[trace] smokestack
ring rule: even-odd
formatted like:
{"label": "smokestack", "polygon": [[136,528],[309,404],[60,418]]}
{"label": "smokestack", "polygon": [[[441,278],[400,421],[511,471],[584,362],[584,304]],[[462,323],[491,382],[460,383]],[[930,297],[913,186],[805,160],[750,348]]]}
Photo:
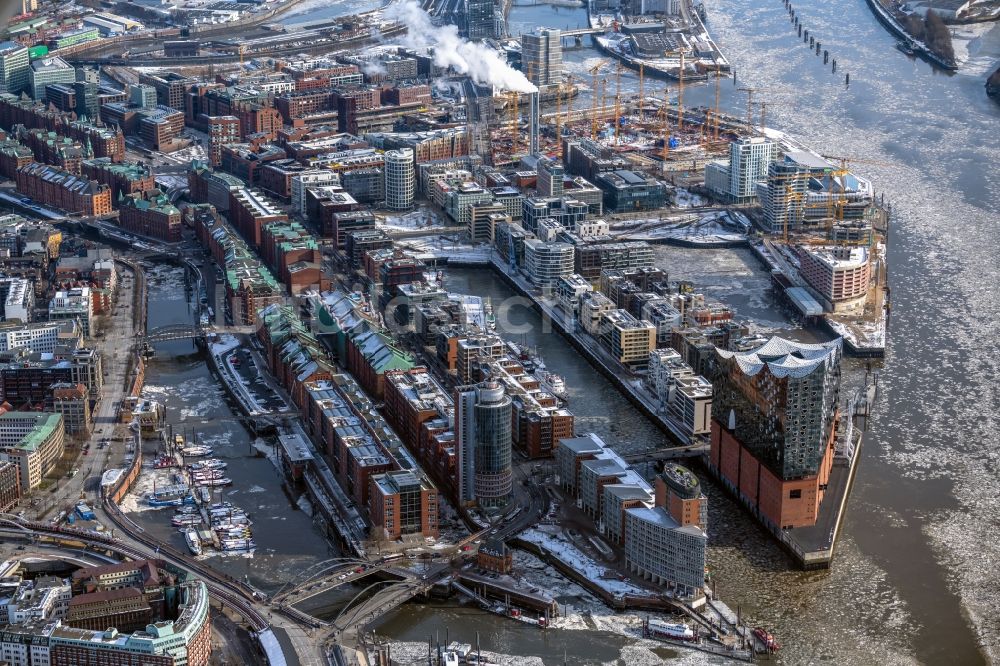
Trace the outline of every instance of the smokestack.
{"label": "smokestack", "polygon": [[539,93],[536,91],[528,94],[529,98],[529,138],[529,154],[534,155],[538,154],[539,150],[539,130],[540,112]]}

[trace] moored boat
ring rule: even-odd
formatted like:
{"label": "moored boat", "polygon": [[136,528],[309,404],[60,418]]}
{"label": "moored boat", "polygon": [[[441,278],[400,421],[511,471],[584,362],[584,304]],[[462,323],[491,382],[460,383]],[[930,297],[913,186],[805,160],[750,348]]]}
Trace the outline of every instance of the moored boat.
{"label": "moored boat", "polygon": [[193,555],[201,555],[203,551],[202,550],[200,538],[197,532],[194,528],[190,528],[185,531],[185,540],[189,549]]}

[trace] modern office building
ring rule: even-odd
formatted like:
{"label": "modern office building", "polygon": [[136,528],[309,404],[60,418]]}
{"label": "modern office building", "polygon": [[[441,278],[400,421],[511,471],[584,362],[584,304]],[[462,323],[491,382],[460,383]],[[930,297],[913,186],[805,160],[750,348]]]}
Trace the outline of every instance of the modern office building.
{"label": "modern office building", "polygon": [[524,243],[524,262],[526,271],[532,283],[544,289],[554,287],[562,277],[570,275],[574,272],[574,247],[564,242],[545,243],[537,239],[526,239]]}
{"label": "modern office building", "polygon": [[30,69],[28,48],[19,43],[10,41],[0,42],[0,93],[5,92],[17,95],[28,89],[30,81]]}
{"label": "modern office building", "polygon": [[384,154],[385,163],[384,167],[385,193],[386,207],[391,210],[406,210],[412,208],[415,194],[415,172],[413,150],[408,148],[388,151]]}
{"label": "modern office building", "polygon": [[129,103],[134,106],[145,109],[155,109],[158,103],[158,98],[156,89],[152,85],[138,84],[129,86]]}
{"label": "modern office building", "polygon": [[565,175],[565,170],[562,163],[554,159],[542,157],[537,161],[537,191],[539,196],[544,197],[559,197],[563,196],[563,182]]}
{"label": "modern office building", "polygon": [[495,36],[494,22],[495,4],[494,0],[461,0],[465,19],[465,34],[471,40],[487,39]]}
{"label": "modern office building", "polygon": [[499,381],[490,380],[479,384],[459,386],[455,390],[455,432],[457,444],[458,487],[460,500],[465,503],[475,503],[486,509],[500,509],[509,502],[512,492],[512,437],[511,426],[512,402]]}
{"label": "modern office building", "polygon": [[603,205],[605,210],[619,212],[650,211],[664,207],[667,193],[666,187],[663,183],[648,175],[627,169],[618,169],[597,174],[593,183],[603,191]]}
{"label": "modern office building", "polygon": [[32,97],[37,100],[46,100],[46,86],[50,84],[71,84],[75,82],[76,74],[75,69],[61,58],[57,57],[36,59],[30,65],[30,72],[29,76],[31,93]]}
{"label": "modern office building", "polygon": [[533,32],[521,34],[522,54],[522,70],[532,83],[539,87],[549,85],[561,83],[563,70],[561,36],[559,29],[545,28],[536,28]]}
{"label": "modern office building", "polygon": [[779,530],[815,524],[833,462],[841,372],[842,339],[820,344],[805,344],[773,337],[761,346],[747,351],[733,352],[717,348],[712,377],[714,393],[710,464],[728,485],[769,528]]}

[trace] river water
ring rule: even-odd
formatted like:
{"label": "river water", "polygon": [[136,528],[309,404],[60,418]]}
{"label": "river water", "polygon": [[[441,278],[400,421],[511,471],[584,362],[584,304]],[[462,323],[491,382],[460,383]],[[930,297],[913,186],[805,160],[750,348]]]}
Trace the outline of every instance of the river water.
{"label": "river water", "polygon": [[[145,395],[163,402],[167,409],[167,420],[176,433],[185,433],[189,440],[197,434],[199,441],[213,447],[214,455],[228,462],[226,473],[235,483],[222,491],[221,498],[245,509],[252,521],[257,550],[252,558],[241,556],[214,556],[209,560],[213,566],[235,577],[244,578],[261,589],[272,592],[297,573],[320,561],[338,554],[313,524],[307,503],[285,488],[276,468],[268,458],[259,455],[254,447],[270,450],[269,441],[256,440],[240,419],[240,413],[206,363],[206,354],[189,341],[157,343],[154,356],[147,366]],[[191,322],[193,317],[190,294],[186,294],[183,269],[171,266],[152,266],[147,273],[149,284],[149,329],[164,325]],[[134,512],[129,516],[145,529],[185,551],[183,535],[170,526],[171,508]]]}

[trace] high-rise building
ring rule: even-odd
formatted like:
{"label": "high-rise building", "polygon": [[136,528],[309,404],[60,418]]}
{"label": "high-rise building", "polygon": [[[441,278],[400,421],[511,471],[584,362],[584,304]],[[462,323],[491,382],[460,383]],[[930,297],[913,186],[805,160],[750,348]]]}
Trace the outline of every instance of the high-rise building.
{"label": "high-rise building", "polygon": [[391,210],[406,210],[413,206],[415,190],[415,174],[413,150],[409,148],[387,151],[384,155],[385,162],[384,169],[386,207]]}
{"label": "high-rise building", "polygon": [[26,90],[29,86],[30,67],[28,49],[19,43],[11,41],[0,42],[0,92],[8,92],[16,95]]}
{"label": "high-rise building", "polygon": [[460,386],[455,389],[455,427],[458,455],[458,480],[459,498],[464,503],[476,503],[483,508],[501,508],[509,502],[512,492],[512,439],[511,424],[512,400],[506,394],[502,384],[493,379],[479,384]]}
{"label": "high-rise building", "polygon": [[470,40],[491,38],[495,36],[494,23],[495,4],[493,0],[464,0],[464,7],[466,35]]}
{"label": "high-rise building", "polygon": [[100,106],[99,97],[99,75],[97,71],[89,68],[77,68],[76,73],[76,78],[73,86],[75,94],[76,110],[78,117],[94,121],[98,119]]}
{"label": "high-rise building", "polygon": [[561,35],[559,29],[543,28],[537,28],[534,32],[523,34],[521,38],[522,46],[522,69],[529,80],[537,86],[556,84],[561,82],[563,69],[562,62],[562,56]]}
{"label": "high-rise building", "polygon": [[762,521],[774,531],[815,524],[833,462],[840,383],[841,339],[821,344],[803,344],[774,337],[755,349],[738,353],[717,349],[712,376],[714,393],[710,464]]}
{"label": "high-rise building", "polygon": [[548,158],[543,158],[538,160],[537,167],[537,188],[538,196],[547,197],[562,197],[564,191],[563,182],[565,174],[565,170],[563,164],[559,161]]}
{"label": "high-rise building", "polygon": [[46,85],[59,83],[70,84],[75,81],[76,74],[74,68],[61,58],[56,57],[38,59],[31,63],[29,77],[32,97],[37,100],[46,99]]}
{"label": "high-rise building", "polygon": [[743,203],[751,201],[757,196],[757,183],[766,179],[771,163],[775,161],[776,145],[772,140],[760,137],[742,137],[730,144],[729,162],[709,162],[705,168],[705,186],[721,197],[736,203]]}

